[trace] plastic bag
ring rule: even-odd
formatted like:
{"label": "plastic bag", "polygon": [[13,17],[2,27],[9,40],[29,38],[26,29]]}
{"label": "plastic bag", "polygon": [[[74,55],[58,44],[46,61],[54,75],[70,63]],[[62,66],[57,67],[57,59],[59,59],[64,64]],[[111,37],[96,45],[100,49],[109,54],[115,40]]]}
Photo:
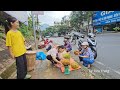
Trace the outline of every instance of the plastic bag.
{"label": "plastic bag", "polygon": [[36,55],[36,60],[46,60],[46,54],[43,52],[37,52]]}

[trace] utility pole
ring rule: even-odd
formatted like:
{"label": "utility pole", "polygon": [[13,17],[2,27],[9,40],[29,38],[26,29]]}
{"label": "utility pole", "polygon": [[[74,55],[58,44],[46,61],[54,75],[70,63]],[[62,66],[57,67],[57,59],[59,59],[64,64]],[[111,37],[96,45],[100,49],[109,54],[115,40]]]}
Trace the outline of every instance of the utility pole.
{"label": "utility pole", "polygon": [[[37,15],[37,21],[40,21],[38,19],[38,15],[44,15],[44,12],[42,11],[32,11],[32,20],[33,24],[34,36],[35,43],[36,51],[38,49],[37,45],[36,36],[36,30],[35,26],[34,15]],[[38,26],[37,24],[37,28],[38,30]]]}
{"label": "utility pole", "polygon": [[34,34],[35,46],[35,47],[37,51],[37,47],[36,38],[36,32],[34,19],[34,14],[32,14],[32,18],[33,26]]}

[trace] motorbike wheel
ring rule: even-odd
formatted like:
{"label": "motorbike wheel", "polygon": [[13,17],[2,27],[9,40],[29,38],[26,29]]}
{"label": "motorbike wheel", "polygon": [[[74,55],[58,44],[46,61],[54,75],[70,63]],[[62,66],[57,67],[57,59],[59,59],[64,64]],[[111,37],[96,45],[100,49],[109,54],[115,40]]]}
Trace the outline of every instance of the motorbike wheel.
{"label": "motorbike wheel", "polygon": [[92,47],[90,47],[92,51],[94,54],[94,59],[98,58],[97,57],[97,53],[96,49],[95,49]]}
{"label": "motorbike wheel", "polygon": [[97,52],[95,51],[93,51],[94,55],[94,59],[98,58],[97,57]]}

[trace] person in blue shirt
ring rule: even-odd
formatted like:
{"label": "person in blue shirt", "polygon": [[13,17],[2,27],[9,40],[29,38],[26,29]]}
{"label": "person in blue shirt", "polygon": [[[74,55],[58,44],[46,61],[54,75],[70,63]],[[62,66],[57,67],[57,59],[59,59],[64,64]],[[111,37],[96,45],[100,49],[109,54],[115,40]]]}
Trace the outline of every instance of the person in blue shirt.
{"label": "person in blue shirt", "polygon": [[82,45],[82,49],[79,56],[81,58],[79,59],[83,59],[79,61],[83,61],[83,65],[86,67],[90,68],[92,66],[90,65],[94,63],[94,54],[89,46],[88,42],[83,42]]}

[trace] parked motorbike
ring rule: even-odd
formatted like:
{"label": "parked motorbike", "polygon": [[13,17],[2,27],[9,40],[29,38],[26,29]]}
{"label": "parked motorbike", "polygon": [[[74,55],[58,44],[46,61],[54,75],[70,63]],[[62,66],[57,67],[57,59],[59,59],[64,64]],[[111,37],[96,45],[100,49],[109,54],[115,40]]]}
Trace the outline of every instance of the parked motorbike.
{"label": "parked motorbike", "polygon": [[76,45],[79,38],[80,37],[85,35],[83,34],[77,33],[73,33],[73,35],[71,37],[71,44],[72,42],[75,46]]}

